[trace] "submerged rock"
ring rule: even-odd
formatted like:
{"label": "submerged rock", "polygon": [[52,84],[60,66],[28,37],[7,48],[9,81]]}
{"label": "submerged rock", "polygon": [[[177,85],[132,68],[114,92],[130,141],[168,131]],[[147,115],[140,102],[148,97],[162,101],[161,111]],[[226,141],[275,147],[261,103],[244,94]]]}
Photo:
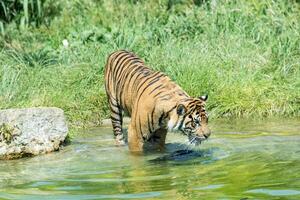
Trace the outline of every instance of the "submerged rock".
{"label": "submerged rock", "polygon": [[46,108],[41,107],[37,108],[15,109],[0,110],[0,159],[12,159],[41,154],[58,150],[61,144],[65,141],[68,131],[66,122],[63,110],[56,108]]}

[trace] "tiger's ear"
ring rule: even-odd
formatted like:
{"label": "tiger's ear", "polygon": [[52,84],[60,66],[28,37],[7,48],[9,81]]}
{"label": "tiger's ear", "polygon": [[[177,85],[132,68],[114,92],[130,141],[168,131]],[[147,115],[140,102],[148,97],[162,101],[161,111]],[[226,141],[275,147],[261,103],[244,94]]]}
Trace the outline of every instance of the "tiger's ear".
{"label": "tiger's ear", "polygon": [[198,98],[204,101],[206,101],[208,99],[208,95],[204,95],[202,96],[201,96]]}
{"label": "tiger's ear", "polygon": [[177,107],[177,114],[180,115],[184,115],[186,112],[186,108],[183,104],[179,104]]}

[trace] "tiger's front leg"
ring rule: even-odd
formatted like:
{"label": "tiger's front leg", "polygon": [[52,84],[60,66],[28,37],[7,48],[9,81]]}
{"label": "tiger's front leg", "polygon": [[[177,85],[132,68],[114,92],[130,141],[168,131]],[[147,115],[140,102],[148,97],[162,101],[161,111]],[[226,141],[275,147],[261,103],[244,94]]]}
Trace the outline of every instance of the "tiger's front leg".
{"label": "tiger's front leg", "polygon": [[130,151],[135,152],[141,152],[145,150],[156,150],[160,151],[164,150],[165,141],[167,133],[167,129],[157,127],[155,131],[154,127],[149,127],[149,122],[145,119],[149,119],[147,117],[143,117],[144,112],[140,112],[136,117],[133,116],[129,125],[128,130],[128,143]]}
{"label": "tiger's front leg", "polygon": [[164,151],[165,147],[165,142],[167,133],[167,129],[159,128],[151,134],[150,138],[145,142],[144,149],[146,149],[158,151]]}
{"label": "tiger's front leg", "polygon": [[141,133],[138,133],[134,127],[130,124],[128,128],[128,140],[129,150],[132,152],[142,152],[146,150],[155,151],[163,151],[165,148],[165,143],[167,132],[167,130],[165,129],[159,129],[157,130],[148,137],[149,138],[142,137]]}
{"label": "tiger's front leg", "polygon": [[141,152],[143,151],[144,143],[142,135],[137,132],[135,125],[132,119],[128,127],[128,142],[129,150],[132,152]]}

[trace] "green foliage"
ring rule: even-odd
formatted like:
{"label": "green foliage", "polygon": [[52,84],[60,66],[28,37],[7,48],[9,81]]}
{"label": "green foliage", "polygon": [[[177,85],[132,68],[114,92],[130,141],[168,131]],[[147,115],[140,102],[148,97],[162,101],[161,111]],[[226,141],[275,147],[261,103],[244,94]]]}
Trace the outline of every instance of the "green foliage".
{"label": "green foliage", "polygon": [[8,23],[15,23],[22,29],[30,25],[35,27],[42,24],[49,24],[50,19],[59,12],[59,8],[56,2],[51,0],[0,0],[0,30],[3,36],[5,32],[4,25]]}
{"label": "green foliage", "polygon": [[16,20],[23,26],[24,26],[30,22],[34,22],[38,23],[41,19],[42,15],[42,4],[41,0],[2,0],[1,3],[0,13],[1,13],[0,17],[3,22],[10,22],[14,20]]}
{"label": "green foliage", "polygon": [[[296,1],[288,0],[280,1],[264,0],[242,1],[176,1],[162,0],[146,1],[92,0],[82,1],[58,0],[53,6],[60,9],[51,9],[52,23],[42,23],[37,27],[29,27],[19,31],[15,23],[8,23],[5,28],[5,36],[0,44],[3,49],[0,53],[0,107],[55,106],[63,108],[72,124],[80,126],[99,123],[101,119],[108,116],[108,110],[103,83],[103,69],[107,56],[113,51],[119,49],[133,50],[153,68],[165,72],[191,95],[198,96],[205,93],[209,94],[208,106],[212,117],[233,116],[299,116],[300,106],[300,20],[300,6]],[[53,1],[42,2],[43,14]],[[67,40],[68,44],[63,45],[63,40]]]}

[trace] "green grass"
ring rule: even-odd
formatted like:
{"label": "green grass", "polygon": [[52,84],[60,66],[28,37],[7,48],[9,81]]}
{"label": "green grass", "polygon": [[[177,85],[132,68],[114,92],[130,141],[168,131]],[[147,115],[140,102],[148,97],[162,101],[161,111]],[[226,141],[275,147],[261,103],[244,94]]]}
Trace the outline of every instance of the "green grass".
{"label": "green grass", "polygon": [[[299,116],[300,104],[300,4],[293,0],[275,1],[270,0],[234,1],[197,1],[197,6],[191,1],[158,0],[152,1],[101,1],[91,0],[83,1],[59,0],[52,13],[56,13],[51,22],[44,25],[21,28],[16,20],[4,26],[4,35],[0,41],[0,109],[8,108],[38,106],[55,106],[64,109],[72,126],[89,126],[97,124],[109,114],[104,90],[103,69],[107,56],[112,52],[119,49],[127,49],[135,52],[152,68],[165,72],[192,96],[209,94],[208,109],[211,117],[264,117],[277,116],[286,117]],[[63,39],[68,39],[69,45],[66,49],[62,44]]]}

